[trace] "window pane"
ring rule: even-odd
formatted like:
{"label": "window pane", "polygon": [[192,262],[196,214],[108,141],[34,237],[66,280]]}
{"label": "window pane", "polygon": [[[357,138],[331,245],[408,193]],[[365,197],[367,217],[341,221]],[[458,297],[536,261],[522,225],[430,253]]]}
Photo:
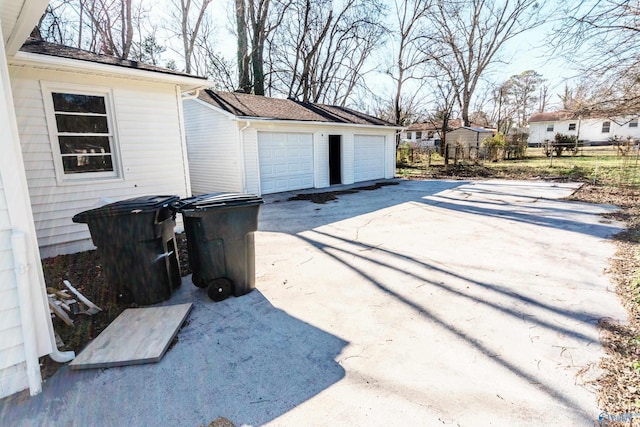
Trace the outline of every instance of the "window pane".
{"label": "window pane", "polygon": [[108,137],[95,137],[73,136],[60,136],[59,141],[60,149],[62,154],[88,154],[111,153],[110,143]]}
{"label": "window pane", "polygon": [[113,168],[111,155],[85,156],[80,155],[78,156],[63,156],[63,165],[65,173],[102,172],[108,172],[113,171]]}
{"label": "window pane", "polygon": [[56,114],[56,119],[57,127],[59,132],[86,133],[108,133],[107,118],[98,116],[82,116],[74,115]]}
{"label": "window pane", "polygon": [[57,93],[52,93],[54,108],[55,111],[73,112],[96,113],[106,114],[106,110],[104,97],[100,96],[94,96],[73,94]]}

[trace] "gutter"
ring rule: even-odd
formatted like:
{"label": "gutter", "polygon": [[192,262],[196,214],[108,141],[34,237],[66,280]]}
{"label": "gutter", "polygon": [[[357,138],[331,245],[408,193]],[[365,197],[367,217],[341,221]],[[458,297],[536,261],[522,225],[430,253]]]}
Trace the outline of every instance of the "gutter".
{"label": "gutter", "polygon": [[[38,354],[37,341],[35,332],[34,311],[33,313],[34,301],[30,289],[27,241],[25,234],[18,231],[14,231],[11,237],[14,261],[14,269],[16,280],[20,311],[21,325],[27,372],[30,395],[34,396],[42,391],[42,379],[40,369]],[[61,363],[65,363],[73,359],[75,355],[74,351],[60,352],[55,343],[55,337],[50,329],[50,337],[53,349],[49,355],[55,361]]]}
{"label": "gutter", "polygon": [[393,130],[402,131],[405,127],[393,125],[389,126],[370,124],[343,123],[335,122],[308,121],[275,119],[269,118],[241,116],[233,116],[236,121],[253,121],[261,123],[267,123],[288,124],[308,126],[342,126],[347,127],[370,128],[381,130]]}

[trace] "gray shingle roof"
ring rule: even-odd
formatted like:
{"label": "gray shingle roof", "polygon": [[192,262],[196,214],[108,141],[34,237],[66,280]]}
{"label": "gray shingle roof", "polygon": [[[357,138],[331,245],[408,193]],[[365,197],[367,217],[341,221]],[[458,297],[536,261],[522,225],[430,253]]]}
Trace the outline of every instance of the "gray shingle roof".
{"label": "gray shingle roof", "polygon": [[343,107],[309,103],[288,99],[283,99],[232,92],[221,92],[209,90],[199,92],[199,99],[230,113],[238,117],[256,118],[278,120],[303,121],[384,126],[394,127],[394,124],[354,110]]}
{"label": "gray shingle roof", "polygon": [[561,111],[549,112],[544,112],[532,114],[528,121],[529,123],[536,122],[553,122],[557,121],[568,120],[576,118],[576,113],[571,111],[565,110],[559,110]]}
{"label": "gray shingle roof", "polygon": [[128,68],[161,73],[166,74],[185,77],[205,79],[205,78],[192,75],[136,61],[126,60],[111,56],[98,54],[80,49],[52,43],[29,37],[20,49],[20,51],[25,52],[90,62]]}

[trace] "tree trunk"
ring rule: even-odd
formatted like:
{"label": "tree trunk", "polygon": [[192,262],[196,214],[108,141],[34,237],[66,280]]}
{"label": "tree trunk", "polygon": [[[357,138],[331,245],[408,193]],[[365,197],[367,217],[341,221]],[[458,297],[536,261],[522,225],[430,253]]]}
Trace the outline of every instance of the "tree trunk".
{"label": "tree trunk", "polygon": [[251,82],[249,72],[249,63],[248,46],[246,14],[246,10],[244,0],[235,0],[236,8],[236,24],[238,41],[237,39],[237,55],[238,77],[238,89],[245,93],[251,93]]}

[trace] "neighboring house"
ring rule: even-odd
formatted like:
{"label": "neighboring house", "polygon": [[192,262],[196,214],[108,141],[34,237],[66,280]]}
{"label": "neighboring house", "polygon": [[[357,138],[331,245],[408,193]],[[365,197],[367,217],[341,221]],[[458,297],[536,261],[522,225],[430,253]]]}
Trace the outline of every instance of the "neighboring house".
{"label": "neighboring house", "polygon": [[19,50],[47,7],[48,0],[13,0],[0,3],[0,398],[28,388],[32,395],[41,391],[41,378],[38,357],[48,355],[60,362],[70,361],[74,356],[72,352],[63,353],[57,350],[48,306],[38,244],[42,245],[42,253],[52,255],[62,251],[78,250],[91,245],[86,226],[73,224],[70,219],[75,213],[93,206],[102,199],[119,199],[153,193],[190,194],[181,107],[181,93],[205,86],[204,80],[130,62],[101,57],[84,52],[29,41],[23,51]]}
{"label": "neighboring house", "polygon": [[[425,147],[433,147],[440,144],[441,140],[442,122],[422,122],[412,124],[405,129],[401,135],[401,142],[408,143],[418,146]],[[447,128],[450,131],[463,127],[463,123],[462,119],[450,119],[447,123]],[[485,127],[478,124],[471,123],[469,127],[481,129]]]}
{"label": "neighboring house", "polygon": [[638,116],[612,118],[594,117],[582,117],[571,111],[561,110],[563,111],[537,113],[532,115],[529,120],[529,146],[541,146],[547,141],[552,141],[557,133],[576,137],[587,145],[607,144],[616,137],[624,139],[631,138],[640,140],[640,129],[638,125]]}
{"label": "neighboring house", "polygon": [[461,127],[447,133],[446,139],[449,152],[449,158],[458,159],[467,159],[479,157],[481,152],[483,139],[493,136],[494,132],[490,129],[467,127]]}
{"label": "neighboring house", "polygon": [[288,99],[280,99],[237,93],[201,91],[197,99],[185,100],[184,108],[192,192],[198,194],[219,191],[248,192],[257,195],[310,188],[323,188],[332,185],[394,177],[395,171],[395,136],[401,128],[379,119],[346,108],[306,103]]}

